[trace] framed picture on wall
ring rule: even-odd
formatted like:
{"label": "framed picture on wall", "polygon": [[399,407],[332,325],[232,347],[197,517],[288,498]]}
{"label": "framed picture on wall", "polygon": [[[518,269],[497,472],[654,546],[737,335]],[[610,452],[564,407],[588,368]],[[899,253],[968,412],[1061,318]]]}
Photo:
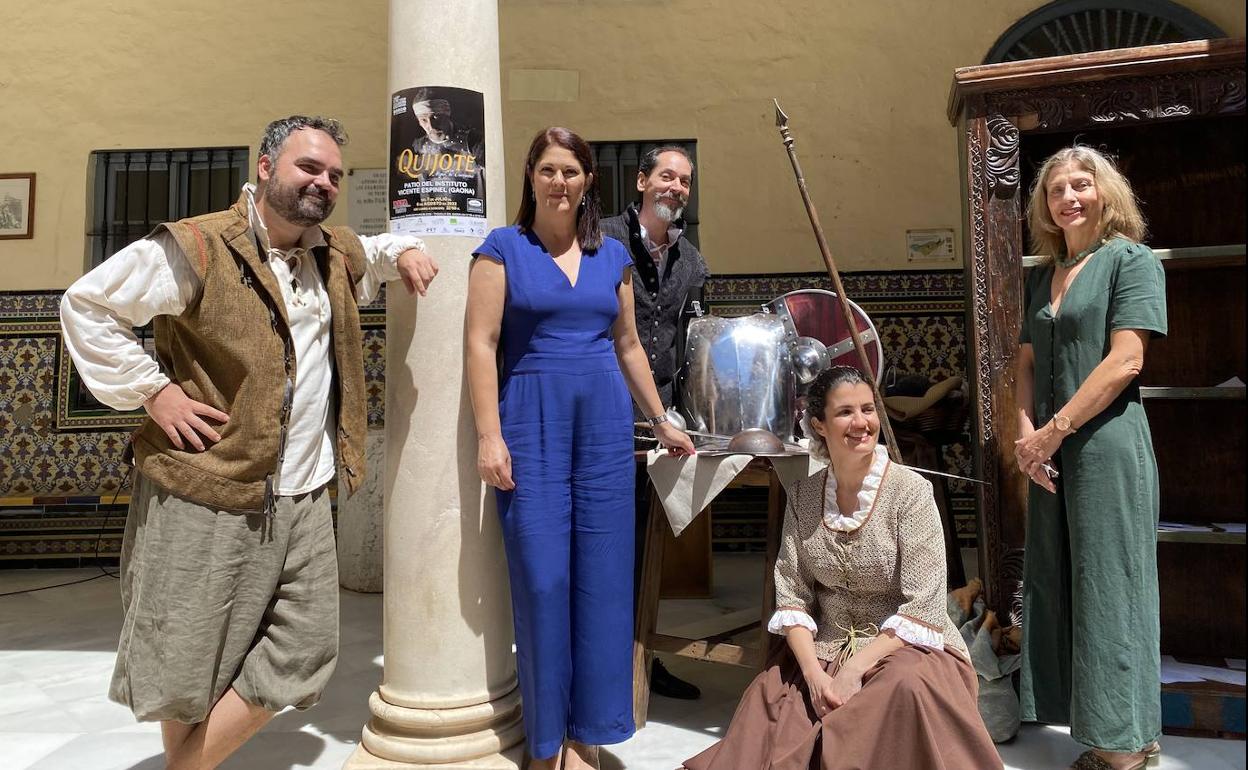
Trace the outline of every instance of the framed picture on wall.
{"label": "framed picture on wall", "polygon": [[[127,412],[118,412],[97,400],[87,387],[78,373],[66,348],[63,336],[58,335],[58,370],[56,412],[56,428],[57,432],[133,430],[142,424],[145,414],[142,408]],[[155,357],[155,340],[153,327],[150,323],[144,327],[137,327],[132,330],[148,355]]]}
{"label": "framed picture on wall", "polygon": [[35,173],[0,173],[0,239],[33,239],[33,230],[35,195]]}

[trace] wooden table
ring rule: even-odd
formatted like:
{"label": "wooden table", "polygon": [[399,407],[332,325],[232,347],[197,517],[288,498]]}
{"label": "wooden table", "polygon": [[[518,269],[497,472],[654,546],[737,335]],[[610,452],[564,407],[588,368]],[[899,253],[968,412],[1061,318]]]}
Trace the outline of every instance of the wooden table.
{"label": "wooden table", "polygon": [[[774,564],[778,553],[787,495],[768,459],[756,458],[738,476],[738,480],[750,485],[768,485],[767,536],[762,602],[759,620],[700,639],[691,639],[661,634],[656,630],[664,545],[664,530],[669,528],[666,513],[657,494],[651,491],[635,626],[633,665],[634,718],[638,729],[645,726],[650,695],[649,678],[654,652],[663,652],[705,661],[760,669],[775,645],[784,641],[767,633],[767,625],[775,607]],[[727,640],[758,625],[757,642],[752,646],[735,645]],[[698,515],[710,515],[705,509]]]}

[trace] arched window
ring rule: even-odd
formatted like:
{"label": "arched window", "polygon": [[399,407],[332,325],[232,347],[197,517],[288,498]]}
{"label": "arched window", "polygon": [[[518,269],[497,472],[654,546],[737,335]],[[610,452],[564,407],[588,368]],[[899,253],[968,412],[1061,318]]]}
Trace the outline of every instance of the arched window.
{"label": "arched window", "polygon": [[1225,37],[1221,29],[1198,14],[1170,0],[1056,0],[1033,11],[1016,23],[999,38],[984,60],[986,64],[1146,45]]}

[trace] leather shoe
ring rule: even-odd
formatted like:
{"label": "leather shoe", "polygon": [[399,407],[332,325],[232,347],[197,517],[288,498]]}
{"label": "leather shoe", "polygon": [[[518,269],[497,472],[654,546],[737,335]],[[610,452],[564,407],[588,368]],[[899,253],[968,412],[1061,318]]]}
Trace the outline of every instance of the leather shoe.
{"label": "leather shoe", "polygon": [[650,681],[650,689],[652,693],[671,698],[687,700],[695,700],[701,697],[700,689],[696,686],[677,677],[669,672],[660,660],[655,659],[652,666]]}

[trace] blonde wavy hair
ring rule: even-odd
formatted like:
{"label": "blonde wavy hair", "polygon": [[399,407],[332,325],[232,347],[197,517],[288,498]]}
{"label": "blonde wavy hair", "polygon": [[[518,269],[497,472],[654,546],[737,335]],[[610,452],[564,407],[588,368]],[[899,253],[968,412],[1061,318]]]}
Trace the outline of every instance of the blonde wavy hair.
{"label": "blonde wavy hair", "polygon": [[1098,238],[1121,236],[1138,243],[1145,239],[1147,228],[1136,197],[1129,183],[1109,156],[1087,146],[1075,145],[1057,151],[1042,164],[1031,189],[1027,209],[1032,254],[1053,258],[1064,254],[1066,247],[1064,233],[1052,219],[1047,202],[1047,188],[1049,179],[1055,171],[1067,165],[1074,165],[1092,175],[1103,207]]}

